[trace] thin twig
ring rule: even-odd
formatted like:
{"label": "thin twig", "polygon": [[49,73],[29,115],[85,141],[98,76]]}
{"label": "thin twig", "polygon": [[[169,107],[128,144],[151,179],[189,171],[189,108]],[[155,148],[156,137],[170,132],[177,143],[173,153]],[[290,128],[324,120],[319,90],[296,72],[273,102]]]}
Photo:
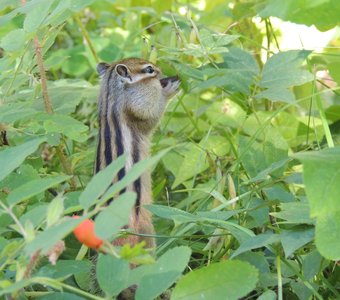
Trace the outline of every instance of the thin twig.
{"label": "thin twig", "polygon": [[[42,89],[43,98],[45,109],[48,114],[53,114],[53,107],[50,100],[47,87],[47,81],[46,74],[43,57],[41,51],[41,46],[37,36],[33,39],[35,47],[35,52],[39,69],[40,76]],[[56,151],[59,158],[61,164],[64,170],[67,175],[73,175],[71,165],[67,159],[64,153],[63,148],[60,144],[56,147]],[[72,190],[76,189],[77,185],[74,176],[72,176],[69,183]]]}
{"label": "thin twig", "polygon": [[35,48],[35,52],[37,60],[40,75],[42,90],[43,98],[45,109],[48,114],[53,114],[53,109],[49,96],[47,88],[47,82],[45,69],[44,64],[44,62],[41,50],[41,46],[37,36],[36,35],[33,39],[34,44]]}
{"label": "thin twig", "polygon": [[39,251],[34,252],[30,259],[30,260],[25,270],[23,278],[30,278],[31,274],[37,263],[39,259],[41,250],[37,250]]}
{"label": "thin twig", "polygon": [[93,45],[87,31],[85,27],[77,15],[74,17],[76,22],[77,23],[84,38],[89,47],[90,50],[97,64],[100,61],[97,55]]}
{"label": "thin twig", "polygon": [[5,205],[0,201],[0,205],[5,212],[10,216],[18,227],[21,234],[25,239],[27,238],[27,234],[24,228],[16,216],[13,212],[11,208],[12,207],[8,207]]}
{"label": "thin twig", "polygon": [[279,254],[276,259],[277,266],[277,270],[278,286],[278,300],[282,300],[283,298],[282,282],[281,265],[281,260]]}

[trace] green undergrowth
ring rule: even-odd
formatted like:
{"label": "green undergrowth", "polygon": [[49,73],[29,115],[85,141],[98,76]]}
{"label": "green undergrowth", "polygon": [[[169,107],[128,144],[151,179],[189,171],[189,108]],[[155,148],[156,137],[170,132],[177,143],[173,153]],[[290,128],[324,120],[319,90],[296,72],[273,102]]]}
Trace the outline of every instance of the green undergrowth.
{"label": "green undergrowth", "polygon": [[[136,285],[135,299],[245,299],[340,299],[340,183],[340,54],[339,29],[340,1],[306,1],[253,0],[245,1],[169,1],[151,0],[135,1],[53,0],[5,1],[0,2],[0,299],[112,299],[129,286]],[[139,163],[119,182],[112,185],[112,180],[126,161],[123,155],[93,178],[93,169],[97,132],[97,101],[99,81],[95,68],[99,61],[111,62],[125,57],[140,57],[156,61],[166,75],[179,74],[182,89],[170,102],[162,121],[152,140],[152,157]],[[127,222],[136,197],[132,192],[118,194],[147,169],[152,169],[154,203],[146,208],[152,213],[156,232],[157,248],[152,252],[142,245],[114,247],[110,242],[120,236],[134,233],[122,229]],[[317,49],[280,49],[281,32],[275,18],[299,24],[313,25],[321,31],[333,29],[333,40]],[[95,233],[106,242],[107,254],[99,254],[94,272],[89,250],[78,242],[71,233],[80,222],[96,215]],[[117,196],[107,208],[106,200]],[[74,214],[82,215],[79,219],[69,218]]]}

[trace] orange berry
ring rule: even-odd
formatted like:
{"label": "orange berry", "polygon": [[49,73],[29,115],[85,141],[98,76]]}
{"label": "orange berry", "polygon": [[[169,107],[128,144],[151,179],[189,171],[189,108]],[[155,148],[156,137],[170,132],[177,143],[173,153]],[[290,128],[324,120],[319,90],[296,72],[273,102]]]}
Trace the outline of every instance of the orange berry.
{"label": "orange berry", "polygon": [[[94,228],[94,221],[89,219],[86,219],[76,227],[73,231],[74,234],[78,241],[90,248],[94,249],[98,249],[103,243],[103,240],[102,240],[95,235]],[[79,218],[79,216],[73,216],[73,218]]]}

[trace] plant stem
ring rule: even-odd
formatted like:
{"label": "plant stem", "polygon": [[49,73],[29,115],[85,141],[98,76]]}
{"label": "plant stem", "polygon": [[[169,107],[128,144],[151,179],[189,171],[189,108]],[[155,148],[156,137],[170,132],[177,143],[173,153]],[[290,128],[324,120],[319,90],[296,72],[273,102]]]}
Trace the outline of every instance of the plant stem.
{"label": "plant stem", "polygon": [[84,38],[89,47],[92,54],[97,64],[98,62],[99,64],[99,59],[97,55],[93,45],[87,31],[85,27],[79,18],[79,16],[77,15],[74,17],[76,22],[77,23]]}
{"label": "plant stem", "polygon": [[[39,69],[41,81],[42,90],[43,98],[45,109],[48,114],[53,114],[53,107],[50,100],[48,92],[47,85],[46,70],[45,70],[43,57],[41,51],[41,45],[36,35],[33,40],[35,47],[35,52]],[[61,164],[64,170],[67,175],[72,175],[72,169],[70,163],[67,159],[63,151],[63,147],[59,144],[56,148],[56,151],[59,158]],[[77,184],[73,175],[69,182],[72,190],[76,189]]]}
{"label": "plant stem", "polygon": [[69,285],[54,279],[43,277],[34,277],[30,279],[29,280],[29,284],[33,284],[36,283],[41,284],[55,288],[59,290],[65,289],[70,291],[76,294],[81,295],[85,297],[85,299],[102,300],[106,299],[104,298],[93,295],[78,288]]}
{"label": "plant stem", "polygon": [[64,170],[67,175],[72,175],[72,177],[70,179],[69,183],[72,190],[75,190],[77,186],[76,181],[74,177],[72,172],[72,168],[70,163],[67,159],[64,153],[63,149],[61,145],[58,145],[56,148],[56,152],[60,160],[62,166]]}
{"label": "plant stem", "polygon": [[83,296],[87,299],[100,300],[102,300],[106,298],[98,297],[82,290],[78,288],[76,288],[72,286],[62,283],[60,283],[60,286],[67,290],[74,292],[76,294],[78,294]]}
{"label": "plant stem", "polygon": [[25,239],[27,238],[27,234],[24,228],[16,216],[13,212],[11,208],[6,206],[0,200],[0,205],[6,213],[8,213],[11,217],[15,223],[18,227],[21,234]]}
{"label": "plant stem", "polygon": [[[326,116],[323,107],[320,96],[318,94],[315,98],[315,102],[319,113],[322,124],[324,129],[325,135],[329,149],[334,147],[334,142],[332,138],[331,131],[330,131]],[[313,90],[312,91],[312,100],[314,97],[316,85],[316,79],[314,74]]]}
{"label": "plant stem", "polygon": [[53,114],[53,109],[49,96],[47,88],[47,82],[46,75],[43,58],[41,51],[41,46],[37,36],[36,35],[33,39],[34,44],[35,48],[35,52],[37,60],[39,70],[41,81],[42,90],[43,98],[45,109],[48,114]]}
{"label": "plant stem", "polygon": [[36,265],[39,259],[41,250],[37,250],[39,251],[34,252],[30,259],[29,263],[28,264],[24,273],[23,278],[30,278],[32,271]]}
{"label": "plant stem", "polygon": [[[41,50],[41,45],[37,36],[34,36],[33,41],[35,49],[35,53],[39,70],[40,76],[43,98],[45,110],[48,114],[53,114],[53,109],[48,92],[47,84],[46,71],[44,65],[44,61],[43,56]],[[71,166],[64,153],[61,145],[58,145],[56,148],[59,159],[64,170],[67,175],[73,175],[72,170]],[[74,176],[69,181],[70,186],[72,190],[76,189],[77,185]],[[26,0],[21,0],[21,5],[26,5]]]}
{"label": "plant stem", "polygon": [[281,263],[280,256],[278,255],[276,260],[277,262],[277,269],[278,285],[278,300],[282,300],[283,298],[282,288],[282,284],[281,267]]}

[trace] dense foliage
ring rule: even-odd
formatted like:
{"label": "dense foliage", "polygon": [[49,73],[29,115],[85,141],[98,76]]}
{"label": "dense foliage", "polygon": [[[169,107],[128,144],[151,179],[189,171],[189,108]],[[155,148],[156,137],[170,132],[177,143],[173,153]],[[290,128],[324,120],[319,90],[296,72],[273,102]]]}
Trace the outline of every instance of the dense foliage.
{"label": "dense foliage", "polygon": [[[326,48],[280,50],[280,29],[272,24],[272,17],[301,24],[315,25],[321,32],[339,26],[340,0],[303,1],[255,0],[174,1],[156,0],[37,0],[25,1],[1,0],[0,6],[0,297],[11,299],[101,299],[114,297],[130,285],[137,284],[136,299],[154,299],[161,295],[175,299],[340,299],[340,268],[336,261],[340,259],[340,125],[340,42],[335,37]],[[134,56],[154,60],[167,75],[178,74],[182,80],[181,91],[170,103],[152,143],[153,158],[138,163],[119,183],[110,186],[110,182],[124,163],[124,157],[119,158],[96,176],[92,177],[97,130],[97,111],[98,77],[95,70],[96,63]],[[133,234],[120,229],[127,221],[135,200],[135,194],[125,192],[104,209],[106,201],[117,194],[147,168],[153,169],[154,205],[147,207],[154,215],[157,243],[155,254],[142,246],[115,248],[109,242],[121,234]],[[79,223],[96,215],[95,233],[104,241],[107,255],[99,254],[96,269],[97,284],[104,293],[97,293],[91,272],[90,251],[70,234]],[[69,218],[76,213],[82,218]],[[138,267],[129,269],[129,262]]]}

